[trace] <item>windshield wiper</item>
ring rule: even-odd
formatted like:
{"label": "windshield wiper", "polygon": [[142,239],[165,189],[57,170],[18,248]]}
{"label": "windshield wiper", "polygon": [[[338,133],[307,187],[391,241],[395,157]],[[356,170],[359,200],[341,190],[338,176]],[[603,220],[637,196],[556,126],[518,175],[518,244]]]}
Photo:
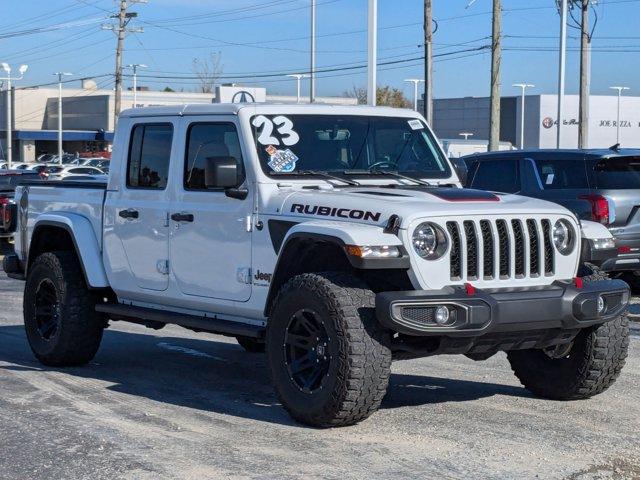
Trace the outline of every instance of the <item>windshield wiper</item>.
{"label": "windshield wiper", "polygon": [[300,175],[304,176],[311,175],[322,177],[325,179],[330,179],[340,181],[346,184],[353,186],[358,186],[362,185],[359,182],[352,180],[339,177],[328,173],[323,171],[307,170],[297,170],[299,171],[287,172],[272,172],[271,175],[276,176],[291,176]]}
{"label": "windshield wiper", "polygon": [[422,180],[407,176],[399,173],[395,171],[383,170],[351,170],[342,172],[346,175],[357,175],[355,174],[364,175],[384,175],[391,176],[396,178],[408,180],[413,182],[419,185],[426,186],[434,186],[429,183]]}

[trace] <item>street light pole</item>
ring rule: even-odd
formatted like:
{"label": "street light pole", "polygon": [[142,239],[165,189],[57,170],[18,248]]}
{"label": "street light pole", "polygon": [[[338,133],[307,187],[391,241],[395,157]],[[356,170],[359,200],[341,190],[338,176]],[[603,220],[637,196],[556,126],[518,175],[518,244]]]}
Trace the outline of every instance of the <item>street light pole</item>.
{"label": "street light pole", "polygon": [[622,92],[631,88],[623,86],[613,86],[609,88],[617,91],[617,110],[616,133],[616,144],[620,144],[620,116],[621,100]]}
{"label": "street light pole", "polygon": [[295,78],[297,82],[297,99],[296,103],[300,103],[301,97],[301,81],[303,78],[307,78],[310,76],[306,74],[289,74],[285,76],[292,78]]}
{"label": "street light pole", "polygon": [[[405,79],[404,81],[406,82],[413,83],[414,87],[414,110],[418,111],[418,84],[421,82],[425,83],[425,80],[423,79],[409,78],[411,79]],[[425,100],[426,102],[426,97]]]}
{"label": "street light pole", "polygon": [[12,169],[12,86],[11,84],[12,80],[20,80],[24,77],[24,73],[28,70],[28,65],[20,65],[19,70],[20,76],[15,78],[11,77],[11,72],[12,70],[9,64],[3,62],[1,65],[3,69],[7,74],[7,77],[0,79],[7,82],[7,88],[6,103],[7,101],[6,112],[7,117],[6,124],[6,140],[7,162],[7,168]]}
{"label": "street light pole", "polygon": [[66,72],[57,72],[52,75],[58,76],[58,106],[57,110],[58,118],[58,162],[61,166],[62,162],[63,150],[63,125],[62,121],[63,117],[62,100],[62,80],[63,76],[69,76],[73,74]]}
{"label": "street light pole", "polygon": [[558,82],[558,95],[557,118],[557,148],[560,148],[561,144],[561,139],[563,116],[565,85],[566,48],[567,26],[567,0],[560,0],[560,15],[561,21],[560,32],[560,36]]}
{"label": "street light pole", "polygon": [[519,84],[513,84],[512,87],[518,87],[522,89],[521,100],[521,111],[520,134],[520,149],[524,149],[524,136],[525,128],[524,130],[525,118],[525,92],[526,88],[532,88],[536,86],[532,84],[521,83]]}
{"label": "street light pole", "polygon": [[133,108],[137,108],[137,69],[140,68],[148,68],[147,65],[143,64],[130,64],[126,66],[134,71],[133,72]]}
{"label": "street light pole", "polygon": [[368,105],[372,106],[376,106],[377,86],[377,0],[368,0],[368,78],[367,93]]}

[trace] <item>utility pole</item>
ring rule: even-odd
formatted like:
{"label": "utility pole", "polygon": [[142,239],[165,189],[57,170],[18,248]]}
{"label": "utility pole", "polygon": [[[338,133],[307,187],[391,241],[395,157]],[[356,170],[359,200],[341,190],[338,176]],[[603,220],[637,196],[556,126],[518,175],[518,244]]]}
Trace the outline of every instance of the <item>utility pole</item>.
{"label": "utility pole", "polygon": [[501,0],[493,0],[492,27],[491,89],[490,104],[490,122],[489,145],[489,151],[498,150],[500,138],[500,75],[501,53]]}
{"label": "utility pole", "polygon": [[579,114],[578,137],[578,148],[588,148],[588,134],[590,83],[590,58],[591,36],[589,30],[589,16],[590,0],[581,0],[581,45],[580,68]]}
{"label": "utility pole", "polygon": [[424,39],[425,57],[424,74],[425,82],[424,105],[424,116],[427,121],[428,125],[432,127],[433,121],[433,47],[432,43],[433,37],[433,31],[432,26],[433,22],[432,9],[432,0],[424,0]]}
{"label": "utility pole", "polygon": [[115,75],[115,90],[114,113],[114,127],[121,110],[122,88],[122,61],[124,45],[124,41],[127,33],[141,33],[144,31],[141,27],[129,28],[128,23],[139,15],[135,12],[128,12],[127,10],[130,5],[138,3],[147,3],[147,0],[119,0],[119,11],[111,17],[117,20],[117,25],[102,25],[103,29],[114,31],[117,37]]}
{"label": "utility pole", "polygon": [[560,14],[561,23],[560,28],[559,66],[558,75],[558,96],[557,119],[557,140],[556,144],[557,148],[560,148],[561,144],[564,103],[565,85],[566,51],[567,23],[567,0],[559,0]]}
{"label": "utility pole", "polygon": [[372,106],[376,106],[377,100],[377,0],[368,0],[368,76],[367,93],[368,105]]}
{"label": "utility pole", "polygon": [[310,102],[312,105],[315,101],[316,90],[315,79],[316,57],[316,0],[311,0],[311,37],[310,80]]}
{"label": "utility pole", "polygon": [[58,163],[62,166],[63,154],[63,126],[62,91],[62,78],[65,76],[71,76],[73,73],[65,72],[57,72],[52,75],[58,76],[58,106],[57,110],[58,116]]}

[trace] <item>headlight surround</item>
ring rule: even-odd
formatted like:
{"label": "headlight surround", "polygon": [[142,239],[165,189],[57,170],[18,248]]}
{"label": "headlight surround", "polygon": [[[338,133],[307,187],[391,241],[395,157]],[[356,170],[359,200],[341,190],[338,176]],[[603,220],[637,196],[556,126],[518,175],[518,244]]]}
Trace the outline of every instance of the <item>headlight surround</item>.
{"label": "headlight surround", "polygon": [[415,252],[422,258],[426,260],[435,260],[443,256],[447,249],[448,243],[447,238],[443,230],[436,224],[429,222],[423,222],[414,229],[412,237],[412,245]]}
{"label": "headlight surround", "polygon": [[566,219],[560,219],[554,223],[552,233],[554,244],[558,252],[565,256],[570,254],[574,250],[576,243],[576,233],[574,227]]}

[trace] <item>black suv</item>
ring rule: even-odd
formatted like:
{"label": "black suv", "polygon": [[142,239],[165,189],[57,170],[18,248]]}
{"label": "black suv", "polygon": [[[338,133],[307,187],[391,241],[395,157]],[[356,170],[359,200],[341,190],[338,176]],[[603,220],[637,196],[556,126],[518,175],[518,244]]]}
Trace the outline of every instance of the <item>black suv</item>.
{"label": "black suv", "polygon": [[469,155],[463,158],[467,168],[465,186],[471,188],[518,194],[546,200],[561,204],[576,214],[579,219],[591,220],[606,225],[614,237],[617,255],[602,261],[600,266],[605,270],[615,272],[637,272],[628,276],[635,288],[640,286],[640,150],[612,149],[606,150],[526,150],[493,152]]}

